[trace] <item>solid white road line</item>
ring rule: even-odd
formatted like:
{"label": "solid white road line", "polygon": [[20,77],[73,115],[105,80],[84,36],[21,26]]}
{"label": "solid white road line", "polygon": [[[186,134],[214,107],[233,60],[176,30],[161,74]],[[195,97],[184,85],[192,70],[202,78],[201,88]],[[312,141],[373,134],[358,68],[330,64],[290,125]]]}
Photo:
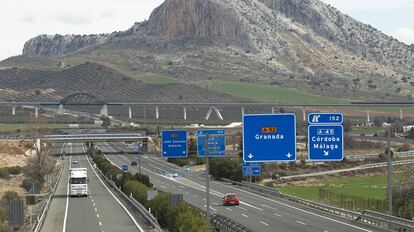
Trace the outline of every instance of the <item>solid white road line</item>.
{"label": "solid white road line", "polygon": [[[69,197],[70,192],[69,191],[70,186],[69,184],[69,180],[67,186],[66,204],[65,209],[65,213],[64,218],[62,231],[64,232],[66,231],[67,217],[68,213]],[[71,162],[72,164],[71,157],[72,157],[70,154],[69,162],[70,162],[69,166],[71,169]],[[70,144],[70,145],[72,149],[72,144]]]}
{"label": "solid white road line", "polygon": [[104,183],[94,169],[87,156],[85,155],[86,158],[92,170],[95,174],[99,180],[105,188],[110,194],[118,203],[124,210],[128,215],[139,230],[139,231],[144,232],[144,231],[141,227],[136,221],[135,219],[127,209],[119,200],[110,190]]}

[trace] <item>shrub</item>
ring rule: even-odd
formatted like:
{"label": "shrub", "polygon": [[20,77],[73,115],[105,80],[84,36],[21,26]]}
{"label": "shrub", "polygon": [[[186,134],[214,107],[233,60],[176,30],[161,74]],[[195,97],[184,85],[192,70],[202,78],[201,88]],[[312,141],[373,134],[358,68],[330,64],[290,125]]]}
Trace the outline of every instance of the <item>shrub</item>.
{"label": "shrub", "polygon": [[8,167],[8,170],[9,174],[16,175],[17,175],[23,172],[21,171],[23,170],[21,166],[14,166],[12,167]]}
{"label": "shrub", "polygon": [[153,214],[157,219],[159,223],[163,228],[167,228],[168,226],[168,219],[167,215],[169,208],[168,202],[170,193],[166,193],[162,192],[163,193],[158,194],[155,198],[148,202],[147,206],[148,206],[149,209],[150,207]]}
{"label": "shrub", "polygon": [[6,217],[3,207],[0,207],[0,229],[1,229]]}
{"label": "shrub", "polygon": [[190,206],[186,202],[182,202],[174,207],[170,212],[170,216],[174,218],[174,222],[169,225],[170,231],[177,232],[206,232],[210,231],[204,218],[200,213],[200,211]]}
{"label": "shrub", "polygon": [[125,193],[125,194],[130,195],[131,193],[133,197],[138,201],[145,205],[147,200],[147,187],[143,184],[137,181],[131,180],[129,180],[124,183],[123,188],[122,188]]}
{"label": "shrub", "polygon": [[9,173],[7,169],[8,168],[0,168],[0,178],[3,179],[9,179],[10,177]]}
{"label": "shrub", "polygon": [[1,200],[3,201],[1,202],[3,202],[8,200],[19,199],[21,198],[19,197],[17,192],[13,191],[6,191]]}
{"label": "shrub", "polygon": [[32,180],[26,178],[22,181],[21,186],[21,187],[27,191],[31,191],[30,190],[32,187]]}

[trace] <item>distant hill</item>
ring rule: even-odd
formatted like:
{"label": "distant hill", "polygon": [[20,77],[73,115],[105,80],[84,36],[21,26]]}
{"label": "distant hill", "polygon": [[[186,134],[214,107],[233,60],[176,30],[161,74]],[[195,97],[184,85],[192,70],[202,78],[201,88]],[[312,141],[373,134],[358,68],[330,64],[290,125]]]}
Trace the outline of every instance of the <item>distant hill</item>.
{"label": "distant hill", "polygon": [[138,80],[132,79],[104,66],[92,63],[87,63],[60,71],[51,71],[24,69],[10,69],[0,70],[0,101],[57,101],[71,94],[85,92],[101,98],[109,102],[146,102],[150,103],[167,102],[225,102],[244,101],[239,98],[209,90],[200,88],[196,86],[177,83],[163,84],[149,84]]}
{"label": "distant hill", "polygon": [[[408,46],[368,25],[361,23],[319,0],[166,0],[162,5],[155,9],[147,21],[134,24],[129,30],[97,35],[40,35],[30,40],[25,44],[22,57],[16,57],[0,62],[0,67],[26,67],[24,63],[43,68],[60,67],[67,68],[67,64],[75,65],[86,61],[95,62],[119,70],[127,71],[131,76],[150,73],[171,77],[181,83],[190,83],[204,89],[212,83],[220,81],[255,84],[295,89],[314,94],[339,98],[381,100],[412,100],[414,87],[414,45]],[[49,59],[42,63],[41,58]]]}

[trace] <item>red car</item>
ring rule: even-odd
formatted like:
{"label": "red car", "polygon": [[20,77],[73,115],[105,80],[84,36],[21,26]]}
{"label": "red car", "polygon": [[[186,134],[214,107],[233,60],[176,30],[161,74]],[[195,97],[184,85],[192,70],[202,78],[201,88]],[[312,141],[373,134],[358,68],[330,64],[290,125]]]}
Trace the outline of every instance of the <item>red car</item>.
{"label": "red car", "polygon": [[223,204],[224,206],[231,205],[239,205],[240,203],[240,197],[239,199],[235,193],[227,193],[223,198]]}

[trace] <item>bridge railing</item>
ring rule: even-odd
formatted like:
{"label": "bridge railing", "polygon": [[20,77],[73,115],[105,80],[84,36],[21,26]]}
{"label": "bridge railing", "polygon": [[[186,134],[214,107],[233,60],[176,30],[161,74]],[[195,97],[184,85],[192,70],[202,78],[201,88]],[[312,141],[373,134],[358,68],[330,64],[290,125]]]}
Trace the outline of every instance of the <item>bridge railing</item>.
{"label": "bridge railing", "polygon": [[[210,225],[218,231],[223,232],[254,232],[254,231],[245,226],[242,225],[224,216],[219,214],[213,213],[210,217]],[[201,211],[205,218],[207,215],[205,211]]]}
{"label": "bridge railing", "polygon": [[384,229],[401,232],[414,232],[414,221],[401,218],[376,212],[366,210],[361,213],[339,208],[332,206],[316,202],[303,199],[293,196],[281,193],[277,189],[247,182],[238,182],[225,179],[220,180],[231,183],[237,186],[247,188],[253,191],[267,196],[271,196],[288,200],[296,203],[302,205],[327,212],[334,214],[338,216],[365,223]]}

